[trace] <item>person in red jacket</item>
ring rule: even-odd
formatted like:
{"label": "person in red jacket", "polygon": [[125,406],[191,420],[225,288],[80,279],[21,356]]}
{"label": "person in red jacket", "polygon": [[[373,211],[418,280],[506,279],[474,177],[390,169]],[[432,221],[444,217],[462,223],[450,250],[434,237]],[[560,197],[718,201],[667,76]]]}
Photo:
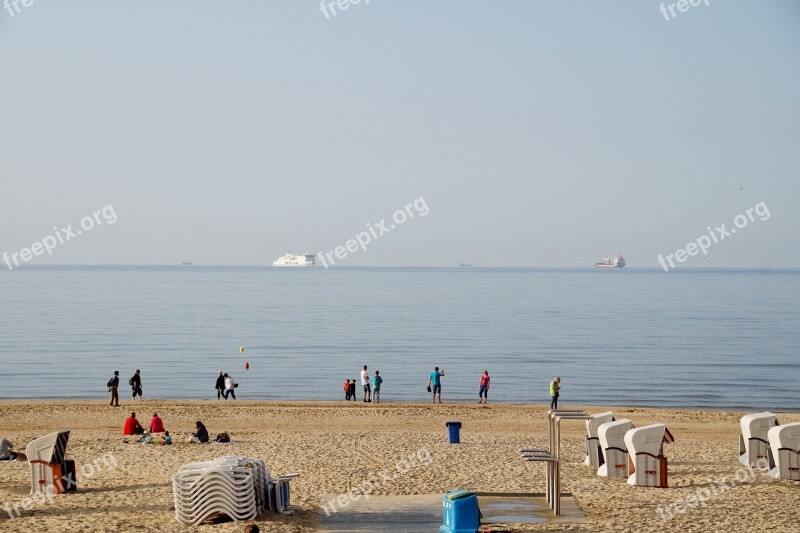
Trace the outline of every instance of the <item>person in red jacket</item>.
{"label": "person in red jacket", "polygon": [[350,381],[351,380],[347,379],[343,386],[343,389],[345,393],[345,400],[348,401],[350,400]]}
{"label": "person in red jacket", "polygon": [[149,428],[151,433],[160,433],[165,431],[162,419],[155,412],[151,420]]}
{"label": "person in red jacket", "polygon": [[144,430],[136,418],[136,413],[132,412],[129,418],[125,420],[123,432],[124,435],[130,435],[143,434]]}

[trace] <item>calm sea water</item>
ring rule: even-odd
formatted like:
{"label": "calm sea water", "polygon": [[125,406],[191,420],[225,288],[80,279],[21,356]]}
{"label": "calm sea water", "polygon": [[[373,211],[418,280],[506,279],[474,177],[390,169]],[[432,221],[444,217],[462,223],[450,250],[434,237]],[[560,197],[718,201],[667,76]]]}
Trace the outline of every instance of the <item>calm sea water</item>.
{"label": "calm sea water", "polygon": [[562,377],[561,404],[604,404],[785,410],[800,408],[800,271],[649,270],[628,268],[616,271],[584,269],[510,269],[310,268],[190,267],[29,267],[0,273],[0,398],[103,398],[107,394],[105,385],[115,368],[122,373],[121,397],[126,397],[128,377],[141,368],[145,398],[212,398],[217,370],[229,371],[239,383],[239,399],[340,399],[343,380],[357,378],[364,363],[384,376],[383,400],[427,401],[427,375],[436,364],[444,369],[443,400],[476,401],[480,373],[487,368],[492,378],[490,401],[548,403],[548,383],[556,374]]}

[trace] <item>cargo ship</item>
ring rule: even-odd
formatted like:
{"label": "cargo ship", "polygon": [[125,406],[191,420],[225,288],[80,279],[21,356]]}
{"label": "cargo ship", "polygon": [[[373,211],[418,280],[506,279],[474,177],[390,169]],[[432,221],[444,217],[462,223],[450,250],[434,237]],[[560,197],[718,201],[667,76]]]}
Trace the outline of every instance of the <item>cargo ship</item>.
{"label": "cargo ship", "polygon": [[624,267],[626,263],[624,259],[621,255],[617,255],[612,258],[611,256],[604,257],[603,260],[594,264],[594,268],[620,268]]}

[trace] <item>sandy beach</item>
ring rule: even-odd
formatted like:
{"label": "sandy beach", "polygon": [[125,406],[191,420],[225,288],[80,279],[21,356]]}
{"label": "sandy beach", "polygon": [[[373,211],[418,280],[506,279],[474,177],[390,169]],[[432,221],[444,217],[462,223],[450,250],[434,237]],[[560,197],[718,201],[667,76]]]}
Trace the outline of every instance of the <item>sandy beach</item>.
{"label": "sandy beach", "polygon": [[[23,511],[19,505],[29,494],[29,468],[26,462],[0,463],[0,527],[5,531],[133,531],[140,530],[241,532],[241,522],[184,528],[174,518],[171,477],[181,464],[227,455],[243,455],[265,459],[272,474],[302,473],[293,483],[293,501],[303,509],[292,517],[265,512],[256,521],[263,531],[292,532],[315,531],[319,522],[321,497],[342,494],[385,472],[391,473],[373,489],[376,495],[437,494],[459,487],[485,492],[510,493],[544,492],[544,464],[526,463],[519,458],[519,447],[547,445],[546,406],[513,405],[299,402],[194,401],[145,400],[116,408],[99,401],[0,401],[0,434],[12,440],[20,451],[34,438],[59,430],[72,430],[67,454],[81,471],[78,492],[60,496]],[[515,530],[656,531],[668,529],[686,531],[797,531],[800,483],[773,480],[755,470],[749,471],[737,463],[739,420],[744,413],[657,409],[587,407],[588,412],[613,410],[617,416],[629,418],[638,426],[664,421],[675,437],[675,443],[667,446],[670,489],[630,487],[620,480],[601,479],[583,464],[584,424],[567,424],[562,444],[567,462],[562,470],[563,490],[572,493],[588,520],[581,527],[552,524],[510,526]],[[133,409],[144,426],[156,411],[176,440],[173,447],[124,443],[121,431],[123,421]],[[192,445],[185,442],[196,420],[203,420],[212,435],[226,430],[235,443]],[[457,420],[463,423],[461,446],[448,445],[445,421]],[[659,515],[657,507],[695,501],[692,497],[705,489],[709,495],[703,503]],[[800,414],[779,414],[780,423],[800,421]]]}

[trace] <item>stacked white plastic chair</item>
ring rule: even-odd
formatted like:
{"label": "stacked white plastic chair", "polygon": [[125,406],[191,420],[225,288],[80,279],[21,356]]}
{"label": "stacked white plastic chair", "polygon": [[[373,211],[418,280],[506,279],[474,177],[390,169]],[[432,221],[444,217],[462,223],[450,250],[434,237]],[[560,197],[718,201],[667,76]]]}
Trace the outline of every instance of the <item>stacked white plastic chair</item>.
{"label": "stacked white plastic chair", "polygon": [[768,431],[768,438],[770,445],[772,455],[775,461],[775,467],[768,473],[771,477],[779,479],[800,481],[800,422],[771,427]]}
{"label": "stacked white plastic chair", "polygon": [[740,461],[743,465],[755,467],[761,462],[766,462],[771,468],[774,464],[770,449],[768,437],[768,431],[772,428],[778,425],[776,415],[770,412],[763,412],[746,415],[741,419],[740,454]]}
{"label": "stacked white plastic chair", "polygon": [[605,463],[598,468],[597,475],[602,477],[617,478],[628,478],[628,452],[625,447],[624,438],[625,434],[633,427],[631,421],[627,419],[623,419],[601,424],[598,428],[598,436],[605,461]]}
{"label": "stacked white plastic chair", "polygon": [[634,471],[628,478],[627,483],[631,485],[667,488],[667,459],[663,453],[663,444],[675,442],[672,436],[664,424],[654,424],[637,428],[631,429],[625,433],[624,442],[629,454]]}
{"label": "stacked white plastic chair", "polygon": [[263,510],[267,507],[266,492],[270,481],[269,474],[263,461],[239,456],[225,456],[211,461],[187,464],[182,466],[173,478],[173,489],[176,518],[179,522],[186,524],[197,524],[214,515],[224,514],[237,521],[255,518]]}
{"label": "stacked white plastic chair", "polygon": [[598,429],[601,424],[614,421],[614,413],[609,411],[592,415],[586,422],[587,433],[586,442],[586,457],[583,464],[591,467],[598,468],[605,462],[601,447],[599,442]]}

